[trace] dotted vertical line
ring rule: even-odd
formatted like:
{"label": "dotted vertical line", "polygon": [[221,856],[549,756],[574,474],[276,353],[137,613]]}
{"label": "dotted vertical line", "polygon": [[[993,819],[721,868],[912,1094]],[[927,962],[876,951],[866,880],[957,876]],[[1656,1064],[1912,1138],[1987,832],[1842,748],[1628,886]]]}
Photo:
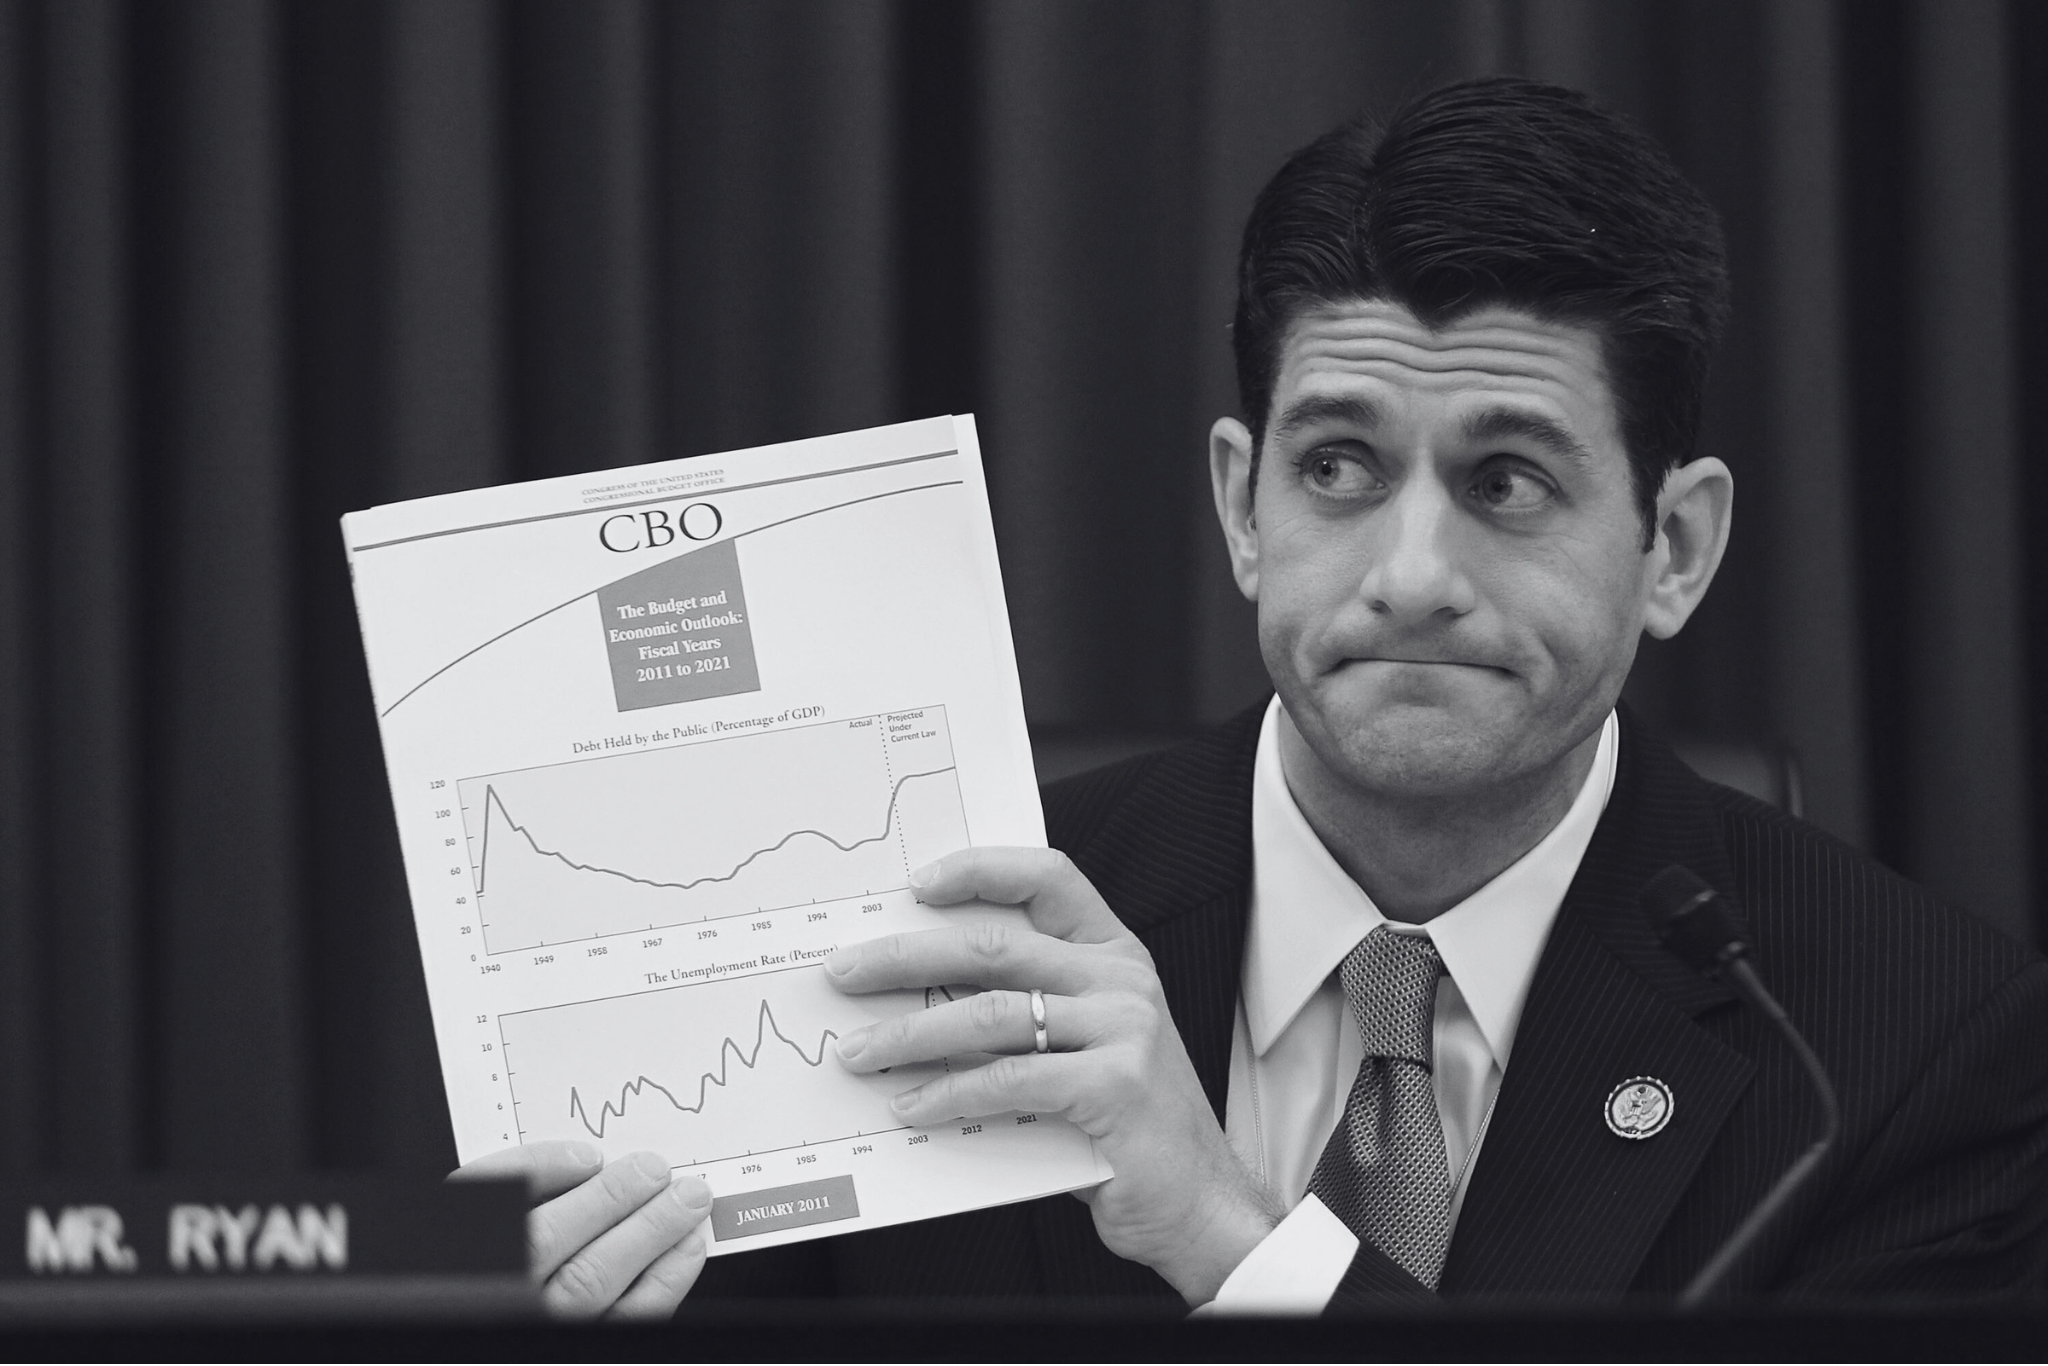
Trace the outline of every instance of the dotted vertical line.
{"label": "dotted vertical line", "polygon": [[911,871],[903,830],[901,797],[893,775],[893,767],[889,756],[886,714],[877,714],[875,719],[879,724],[875,728],[882,751],[889,798],[889,818],[894,826],[905,877],[906,885]]}

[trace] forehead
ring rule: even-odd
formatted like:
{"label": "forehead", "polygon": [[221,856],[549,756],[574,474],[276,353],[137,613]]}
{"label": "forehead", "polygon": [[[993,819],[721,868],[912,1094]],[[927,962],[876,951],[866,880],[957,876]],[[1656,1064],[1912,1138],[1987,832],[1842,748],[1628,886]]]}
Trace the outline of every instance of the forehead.
{"label": "forehead", "polygon": [[1545,320],[1511,307],[1489,307],[1432,330],[1401,305],[1379,300],[1318,305],[1298,315],[1286,335],[1277,366],[1270,421],[1276,429],[1285,425],[1290,410],[1319,399],[1362,398],[1393,422],[1414,423],[1463,419],[1485,409],[1508,408],[1562,425],[1595,449],[1620,442],[1599,336],[1587,327]]}

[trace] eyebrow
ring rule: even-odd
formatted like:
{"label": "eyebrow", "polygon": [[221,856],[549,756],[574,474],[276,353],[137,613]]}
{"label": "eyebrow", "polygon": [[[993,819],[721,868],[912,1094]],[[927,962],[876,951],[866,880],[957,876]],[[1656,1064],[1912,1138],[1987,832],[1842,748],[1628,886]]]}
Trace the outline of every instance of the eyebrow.
{"label": "eyebrow", "polygon": [[1463,436],[1468,443],[1477,444],[1509,438],[1521,438],[1532,442],[1557,457],[1582,465],[1591,465],[1594,460],[1592,452],[1565,428],[1546,418],[1509,408],[1493,408],[1471,415],[1463,425]]}
{"label": "eyebrow", "polygon": [[1273,425],[1271,433],[1275,439],[1284,439],[1307,427],[1326,422],[1330,422],[1365,429],[1377,428],[1383,420],[1383,409],[1370,399],[1354,396],[1322,395],[1302,398],[1289,405]]}

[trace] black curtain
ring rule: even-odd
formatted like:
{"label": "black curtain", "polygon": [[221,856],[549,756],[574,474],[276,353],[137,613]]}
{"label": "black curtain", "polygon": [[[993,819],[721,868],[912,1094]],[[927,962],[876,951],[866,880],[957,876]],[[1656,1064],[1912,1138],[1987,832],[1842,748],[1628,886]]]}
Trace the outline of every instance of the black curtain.
{"label": "black curtain", "polygon": [[1207,507],[1202,434],[1233,402],[1226,338],[1235,236],[1253,193],[1285,153],[1338,119],[1469,73],[1513,69],[1586,87],[1649,125],[1724,213],[1737,275],[1738,316],[1712,390],[1707,445],[1738,471],[1736,543],[1706,607],[1680,640],[1645,652],[1631,695],[1665,726],[1696,736],[1793,744],[1817,821],[2018,935],[2035,935],[2048,729],[2031,724],[2033,684],[2048,667],[2048,566],[2024,469],[2048,447],[2048,285],[2048,8],[2026,0],[691,0],[0,0],[0,1095],[0,1169],[297,1165],[445,1168],[453,1156],[335,519],[378,502],[962,410],[980,415],[1029,711],[1039,725],[1170,732],[1255,699],[1263,676]]}

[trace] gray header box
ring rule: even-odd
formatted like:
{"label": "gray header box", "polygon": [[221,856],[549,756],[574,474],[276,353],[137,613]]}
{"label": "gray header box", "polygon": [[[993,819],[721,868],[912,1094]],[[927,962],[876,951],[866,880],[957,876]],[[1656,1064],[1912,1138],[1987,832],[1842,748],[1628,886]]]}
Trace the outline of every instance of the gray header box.
{"label": "gray header box", "polygon": [[711,1214],[714,1239],[728,1241],[791,1228],[854,1218],[860,1214],[852,1176],[839,1176],[819,1180],[714,1198]]}
{"label": "gray header box", "polygon": [[601,588],[597,595],[618,710],[624,711],[758,691],[760,684],[736,541],[726,540],[667,560]]}

